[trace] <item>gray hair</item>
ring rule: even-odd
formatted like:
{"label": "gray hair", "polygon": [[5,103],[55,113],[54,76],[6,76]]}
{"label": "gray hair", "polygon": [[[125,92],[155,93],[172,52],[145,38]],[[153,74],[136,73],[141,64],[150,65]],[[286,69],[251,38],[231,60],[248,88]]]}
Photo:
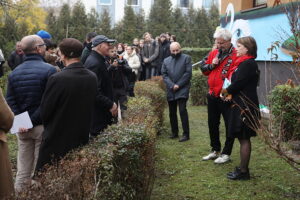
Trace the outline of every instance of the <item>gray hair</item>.
{"label": "gray hair", "polygon": [[214,38],[216,39],[217,38],[221,38],[227,41],[231,40],[232,36],[231,32],[229,30],[222,28],[218,29],[217,29],[214,34]]}

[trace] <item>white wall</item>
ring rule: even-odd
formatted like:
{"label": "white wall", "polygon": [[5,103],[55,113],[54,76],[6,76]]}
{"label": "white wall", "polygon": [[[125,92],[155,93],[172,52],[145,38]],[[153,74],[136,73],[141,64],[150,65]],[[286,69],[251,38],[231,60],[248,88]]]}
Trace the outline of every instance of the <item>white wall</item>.
{"label": "white wall", "polygon": [[147,16],[148,18],[148,14],[149,15],[152,4],[152,1],[150,0],[141,0],[139,1],[143,1],[142,4],[142,9],[144,10],[146,18]]}
{"label": "white wall", "polygon": [[127,0],[115,0],[115,22],[117,23],[123,19],[124,15],[125,1]]}

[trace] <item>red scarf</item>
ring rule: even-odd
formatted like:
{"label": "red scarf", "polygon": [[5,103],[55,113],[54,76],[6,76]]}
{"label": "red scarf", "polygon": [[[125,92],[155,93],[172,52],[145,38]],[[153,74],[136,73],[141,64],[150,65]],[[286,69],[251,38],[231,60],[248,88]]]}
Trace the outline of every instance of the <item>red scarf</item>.
{"label": "red scarf", "polygon": [[228,73],[228,79],[231,80],[232,75],[236,70],[242,62],[246,61],[246,60],[254,58],[254,56],[246,55],[242,55],[244,56],[240,56],[236,58],[232,67],[231,68]]}

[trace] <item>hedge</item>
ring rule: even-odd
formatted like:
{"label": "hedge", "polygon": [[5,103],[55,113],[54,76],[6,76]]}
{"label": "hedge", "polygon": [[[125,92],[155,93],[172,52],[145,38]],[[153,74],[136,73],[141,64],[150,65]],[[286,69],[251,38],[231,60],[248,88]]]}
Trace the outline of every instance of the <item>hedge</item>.
{"label": "hedge", "polygon": [[300,86],[295,87],[287,84],[283,85],[278,85],[271,91],[271,95],[269,96],[270,104],[270,108],[272,115],[274,118],[275,134],[282,134],[284,140],[300,140]]}
{"label": "hedge", "polygon": [[183,48],[182,51],[184,53],[191,56],[192,59],[192,63],[194,63],[198,62],[204,58],[211,50],[210,48],[190,48],[186,47],[188,48]]}
{"label": "hedge", "polygon": [[194,69],[193,74],[191,81],[191,85],[190,94],[191,103],[193,106],[206,105],[207,103],[207,98],[206,98],[208,91],[207,77],[203,75],[200,71],[201,70],[195,70]]}
{"label": "hedge", "polygon": [[[126,117],[120,124],[109,127],[104,134],[99,136],[89,144],[69,154],[57,164],[48,167],[46,171],[41,174],[39,180],[42,186],[35,188],[31,188],[21,195],[18,199],[41,199],[45,200],[60,199],[92,199],[119,200],[123,199],[132,200],[150,199],[151,192],[154,179],[154,159],[156,135],[160,128],[162,111],[157,112],[156,108],[161,107],[160,110],[163,110],[165,103],[165,93],[161,88],[159,83],[150,81],[136,83],[136,97],[129,99]],[[152,89],[146,91],[143,87]]]}
{"label": "hedge", "polygon": [[6,72],[0,79],[0,87],[2,90],[4,95],[6,95],[7,85],[9,72]]}

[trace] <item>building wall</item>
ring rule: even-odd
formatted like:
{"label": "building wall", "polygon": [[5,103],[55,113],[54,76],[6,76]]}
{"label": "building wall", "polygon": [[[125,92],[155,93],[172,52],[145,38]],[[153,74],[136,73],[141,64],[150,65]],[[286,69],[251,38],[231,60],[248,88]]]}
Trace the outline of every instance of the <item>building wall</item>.
{"label": "building wall", "polygon": [[[221,3],[221,14],[224,15],[226,11],[227,6],[229,3],[233,3],[234,7],[235,5],[236,12],[241,12],[239,11],[248,9],[253,8],[253,0],[222,0]],[[267,6],[272,8],[275,1],[275,0],[267,0]],[[292,1],[298,1],[296,0],[281,0],[281,2],[282,4],[291,2]]]}

